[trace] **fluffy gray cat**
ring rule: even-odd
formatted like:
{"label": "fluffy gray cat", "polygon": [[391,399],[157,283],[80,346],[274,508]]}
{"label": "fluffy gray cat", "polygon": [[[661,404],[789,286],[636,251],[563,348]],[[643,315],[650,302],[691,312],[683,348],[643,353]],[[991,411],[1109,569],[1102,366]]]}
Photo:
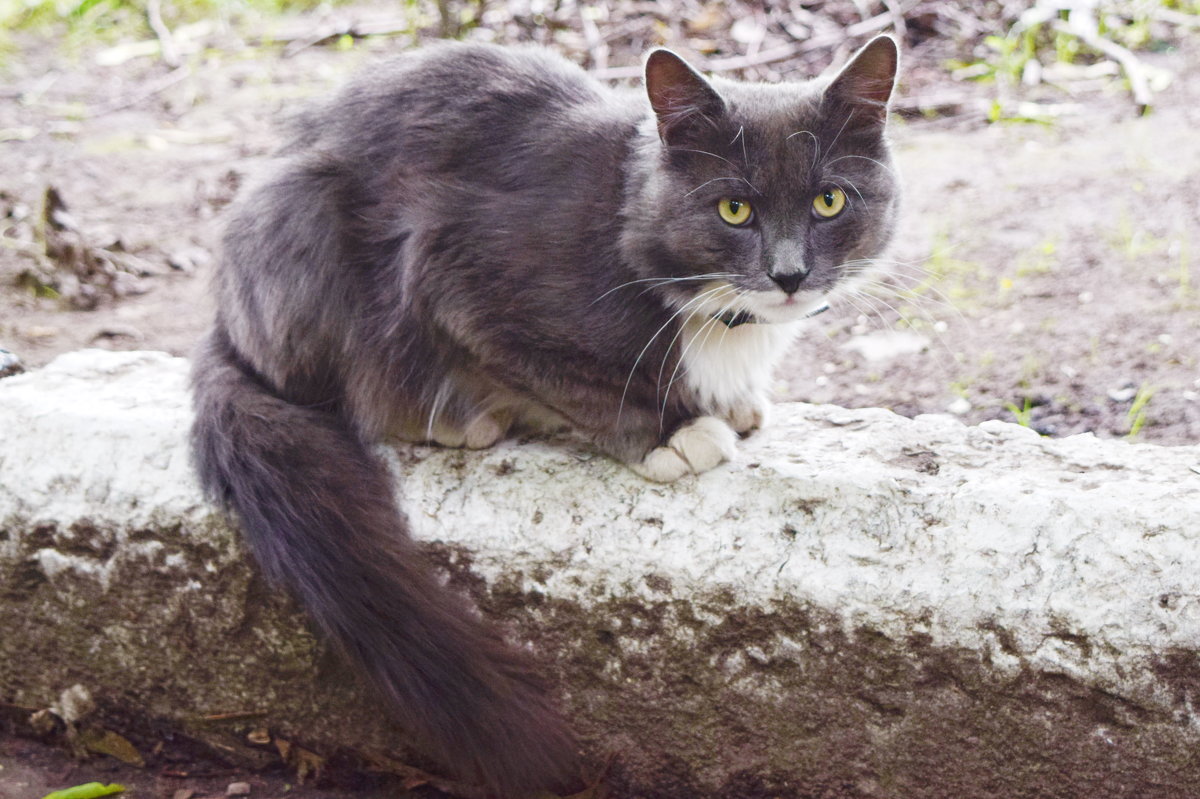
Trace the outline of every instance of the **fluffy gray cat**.
{"label": "fluffy gray cat", "polygon": [[579,775],[578,747],[530,661],[439,582],[422,560],[372,444],[388,436],[486,448],[515,429],[566,428],[652,481],[671,481],[732,458],[738,437],[764,423],[769,377],[803,320],[850,291],[891,237],[898,194],[884,133],[899,55],[892,38],[869,42],[837,75],[775,86],[705,78],[666,49],[647,56],[644,92],[607,88],[567,61],[541,50],[445,44],[403,56],[356,79],[331,101],[307,114],[263,181],[245,195],[229,220],[217,283],[218,316],[195,361],[194,456],[207,491],[235,513],[264,572],[298,596],[326,636],[364,673],[417,743],[456,773],[506,798],[566,787]]}

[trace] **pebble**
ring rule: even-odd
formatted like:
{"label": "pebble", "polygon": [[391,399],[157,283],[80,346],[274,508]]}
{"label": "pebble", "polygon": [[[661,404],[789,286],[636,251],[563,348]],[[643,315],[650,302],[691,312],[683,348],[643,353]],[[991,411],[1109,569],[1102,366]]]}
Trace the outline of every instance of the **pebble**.
{"label": "pebble", "polygon": [[862,355],[865,360],[872,362],[886,361],[900,356],[919,353],[928,348],[930,342],[927,337],[910,331],[900,330],[888,331],[884,330],[855,336],[849,341],[842,345],[843,349],[854,351]]}
{"label": "pebble", "polygon": [[226,790],[226,796],[232,797],[235,796],[248,796],[251,792],[251,788],[248,782],[235,782],[229,784]]}
{"label": "pebble", "polygon": [[24,368],[18,356],[8,350],[0,349],[0,378],[11,376],[23,372]]}
{"label": "pebble", "polygon": [[1137,385],[1131,381],[1125,381],[1118,385],[1110,388],[1106,392],[1109,399],[1118,403],[1130,402],[1137,395]]}
{"label": "pebble", "polygon": [[960,416],[969,412],[972,408],[972,404],[964,397],[959,397],[949,403],[946,409],[949,413]]}

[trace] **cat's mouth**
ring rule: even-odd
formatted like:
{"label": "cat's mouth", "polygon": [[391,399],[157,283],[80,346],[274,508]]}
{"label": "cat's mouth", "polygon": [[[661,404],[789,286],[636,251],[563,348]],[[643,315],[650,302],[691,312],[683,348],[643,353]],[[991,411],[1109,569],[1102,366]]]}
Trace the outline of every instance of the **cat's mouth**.
{"label": "cat's mouth", "polygon": [[747,306],[746,311],[766,323],[783,323],[792,322],[813,317],[829,309],[827,295],[823,292],[800,292],[780,298],[778,292],[760,292],[758,296],[752,295],[745,297]]}
{"label": "cat's mouth", "polygon": [[793,294],[785,294],[779,291],[758,291],[739,289],[728,283],[713,281],[702,288],[700,292],[684,305],[689,311],[720,320],[730,327],[736,327],[750,322],[762,324],[781,324],[794,322],[815,316],[829,308],[827,292],[811,291],[800,291]]}

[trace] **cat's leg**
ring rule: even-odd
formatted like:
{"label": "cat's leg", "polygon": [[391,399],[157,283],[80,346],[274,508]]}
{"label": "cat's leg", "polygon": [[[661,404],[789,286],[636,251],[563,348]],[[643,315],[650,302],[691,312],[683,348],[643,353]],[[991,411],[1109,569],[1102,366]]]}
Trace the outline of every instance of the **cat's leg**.
{"label": "cat's leg", "polygon": [[644,478],[657,482],[672,482],[688,474],[702,473],[735,456],[737,434],[727,422],[714,416],[702,416],[691,420],[679,428],[668,440],[665,445],[653,448],[640,462],[631,464],[631,468]]}

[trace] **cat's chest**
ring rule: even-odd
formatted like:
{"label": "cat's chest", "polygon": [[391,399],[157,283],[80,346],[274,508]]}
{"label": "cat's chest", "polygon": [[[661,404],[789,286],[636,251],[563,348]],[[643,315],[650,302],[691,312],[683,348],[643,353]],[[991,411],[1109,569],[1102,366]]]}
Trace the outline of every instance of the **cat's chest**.
{"label": "cat's chest", "polygon": [[705,413],[722,413],[767,394],[775,367],[799,331],[799,323],[781,324],[746,324],[731,328],[716,320],[693,321],[686,323],[680,338],[682,345],[679,367],[682,381]]}

